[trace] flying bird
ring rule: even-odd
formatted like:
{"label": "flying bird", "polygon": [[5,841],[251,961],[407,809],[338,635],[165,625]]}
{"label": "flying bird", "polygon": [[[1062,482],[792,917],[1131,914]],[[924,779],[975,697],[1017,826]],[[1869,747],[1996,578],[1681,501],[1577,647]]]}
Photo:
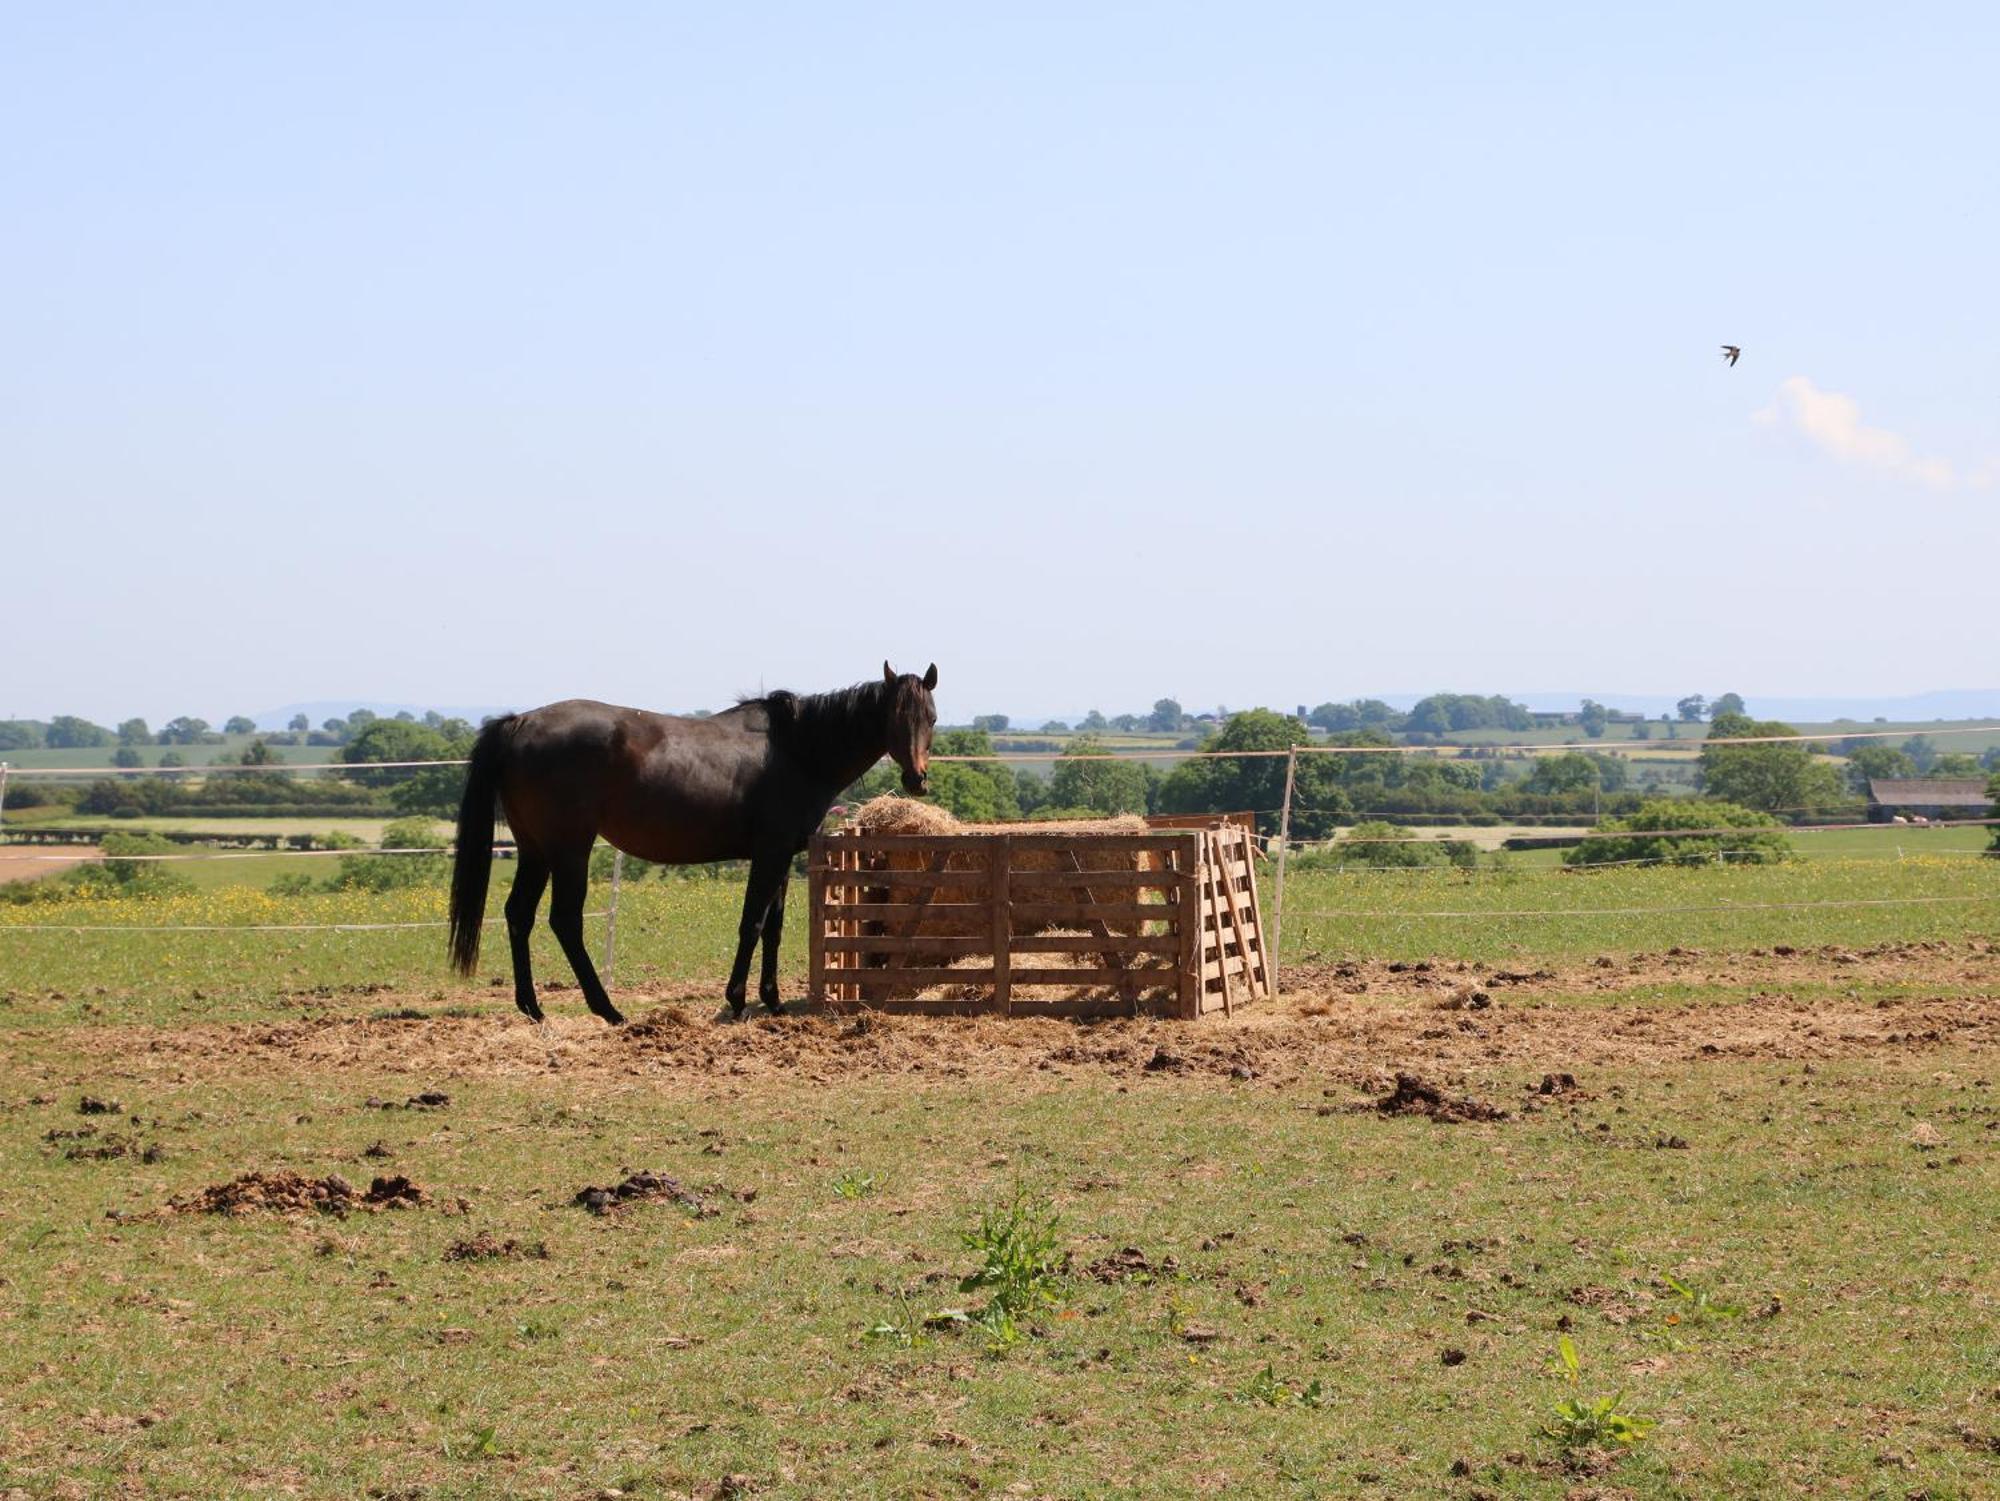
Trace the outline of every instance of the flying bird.
{"label": "flying bird", "polygon": [[1727,344],[1720,346],[1723,355],[1729,365],[1733,367],[1737,362],[1741,353],[1740,347]]}

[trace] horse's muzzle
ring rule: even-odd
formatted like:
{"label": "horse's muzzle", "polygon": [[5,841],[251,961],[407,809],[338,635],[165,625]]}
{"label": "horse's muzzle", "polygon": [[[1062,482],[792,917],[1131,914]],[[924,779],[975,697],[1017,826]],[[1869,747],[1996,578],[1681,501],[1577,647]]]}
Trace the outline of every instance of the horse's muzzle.
{"label": "horse's muzzle", "polygon": [[927,773],[914,773],[905,771],[901,779],[904,792],[913,797],[927,796],[929,781]]}

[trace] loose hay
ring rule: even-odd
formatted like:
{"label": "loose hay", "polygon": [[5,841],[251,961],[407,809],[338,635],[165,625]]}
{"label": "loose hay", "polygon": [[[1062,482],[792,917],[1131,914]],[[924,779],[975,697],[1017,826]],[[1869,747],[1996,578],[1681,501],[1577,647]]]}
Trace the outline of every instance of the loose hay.
{"label": "loose hay", "polygon": [[847,818],[845,827],[864,832],[892,834],[952,834],[962,832],[964,827],[956,817],[941,807],[891,795],[881,795],[859,806]]}
{"label": "loose hay", "polygon": [[884,834],[996,834],[1026,832],[1146,833],[1151,829],[1142,816],[1128,814],[1113,815],[1102,819],[1037,821],[1010,823],[964,823],[944,808],[895,795],[881,795],[861,805],[850,814],[844,826],[860,832]]}

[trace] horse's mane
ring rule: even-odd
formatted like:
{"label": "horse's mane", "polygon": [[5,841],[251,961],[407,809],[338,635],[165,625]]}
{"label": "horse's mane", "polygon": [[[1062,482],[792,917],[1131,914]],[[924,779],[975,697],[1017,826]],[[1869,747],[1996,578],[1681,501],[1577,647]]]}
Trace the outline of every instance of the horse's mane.
{"label": "horse's mane", "polygon": [[774,738],[802,738],[818,743],[842,743],[880,734],[890,685],[880,679],[822,693],[802,695],[781,689],[759,696],[738,699],[739,707],[764,709]]}

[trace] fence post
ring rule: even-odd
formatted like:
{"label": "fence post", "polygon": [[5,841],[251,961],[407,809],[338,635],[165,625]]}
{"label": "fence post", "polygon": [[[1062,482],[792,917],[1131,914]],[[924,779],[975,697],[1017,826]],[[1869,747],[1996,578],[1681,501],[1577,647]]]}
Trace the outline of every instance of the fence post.
{"label": "fence post", "polygon": [[615,936],[624,857],[623,851],[614,846],[614,855],[611,896],[607,919],[606,944],[602,969],[602,978],[607,988],[612,981],[615,957]]}
{"label": "fence post", "polygon": [[7,780],[9,769],[8,763],[0,760],[0,842],[4,842],[4,806]]}
{"label": "fence post", "polygon": [[1279,835],[1280,844],[1276,878],[1272,939],[1267,956],[1271,994],[1276,995],[1279,990],[1279,970],[1285,895],[1285,881],[1291,811],[1295,782],[1297,747],[1288,750]]}

